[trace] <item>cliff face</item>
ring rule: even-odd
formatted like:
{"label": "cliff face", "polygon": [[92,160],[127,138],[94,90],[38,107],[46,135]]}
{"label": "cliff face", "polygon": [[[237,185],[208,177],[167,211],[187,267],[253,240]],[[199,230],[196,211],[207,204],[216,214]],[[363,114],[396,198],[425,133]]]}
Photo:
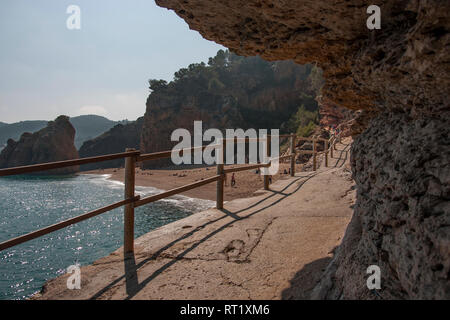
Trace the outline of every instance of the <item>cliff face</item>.
{"label": "cliff face", "polygon": [[[14,167],[42,163],[74,159],[78,158],[78,153],[74,145],[75,130],[69,121],[69,118],[65,116],[60,116],[53,121],[50,121],[46,127],[34,133],[24,133],[17,142],[12,139],[8,140],[7,145],[0,154],[0,168]],[[75,166],[66,168],[56,169],[44,172],[46,174],[68,174],[77,172],[79,168]]]}
{"label": "cliff face", "polygon": [[386,0],[372,2],[381,7],[381,30],[368,30],[366,24],[368,3],[362,0],[346,1],[313,0],[281,1],[232,0],[228,1],[206,0],[155,0],[159,5],[173,10],[204,37],[222,44],[241,55],[258,55],[269,60],[291,59],[300,64],[316,61],[324,71],[326,83],[322,93],[325,102],[363,111],[355,123],[358,127],[354,132],[359,133],[352,147],[352,169],[358,192],[354,215],[341,246],[314,294],[314,298],[361,298],[374,299],[378,297],[366,288],[367,266],[374,264],[381,267],[382,289],[377,292],[384,298],[450,298],[450,216],[449,211],[450,185],[449,107],[447,95],[450,91],[449,52],[450,6],[448,1]]}
{"label": "cliff face", "polygon": [[[301,104],[306,104],[309,108],[317,109],[317,104],[314,100],[316,93],[314,85],[314,79],[321,79],[319,74],[316,78],[313,72],[313,66],[299,66],[290,61],[270,63],[256,57],[248,58],[239,57],[234,55],[225,56],[223,63],[211,61],[210,66],[200,65],[191,65],[188,69],[180,70],[184,75],[176,74],[176,81],[156,86],[148,98],[141,137],[141,151],[147,153],[169,150],[178,142],[170,143],[171,134],[175,129],[182,128],[189,130],[192,134],[194,121],[203,121],[203,130],[211,128],[223,129],[236,128],[279,128],[296,112]],[[153,167],[165,165],[170,165],[170,159],[166,161],[152,161],[145,163],[144,167]],[[222,56],[220,51],[215,59]]]}
{"label": "cliff face", "polygon": [[[134,148],[138,151],[140,144],[140,137],[143,121],[143,116],[135,121],[125,124],[119,124],[94,139],[84,142],[79,150],[80,158],[124,152],[128,148]],[[97,163],[86,164],[81,166],[81,170],[92,170],[100,168],[104,168],[119,167],[124,165],[124,159],[119,159]]]}
{"label": "cliff face", "polygon": [[339,106],[331,103],[329,100],[326,102],[322,102],[321,99],[318,99],[319,103],[320,126],[324,128],[329,127],[339,127],[342,137],[351,135],[351,127],[355,121],[355,119],[357,112]]}

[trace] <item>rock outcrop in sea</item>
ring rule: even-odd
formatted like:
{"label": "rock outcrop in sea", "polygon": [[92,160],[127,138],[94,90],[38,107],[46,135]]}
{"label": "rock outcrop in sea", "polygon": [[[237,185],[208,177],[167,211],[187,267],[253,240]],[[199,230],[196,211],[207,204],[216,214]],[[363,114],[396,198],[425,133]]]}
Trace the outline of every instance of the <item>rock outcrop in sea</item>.
{"label": "rock outcrop in sea", "polygon": [[[322,93],[325,102],[360,111],[353,132],[356,136],[352,148],[352,172],[357,185],[357,199],[352,220],[342,243],[314,293],[313,298],[352,299],[406,298],[413,299],[450,299],[450,110],[448,99],[450,88],[450,34],[450,5],[448,1],[387,0],[375,2],[381,9],[381,30],[369,30],[366,25],[368,2],[361,0],[345,1],[311,0],[294,1],[218,0],[156,0],[156,4],[173,10],[205,38],[220,43],[239,55],[259,55],[269,61],[291,59],[300,64],[315,62],[323,69],[326,80]],[[367,269],[371,265],[378,265],[381,270],[381,289],[375,294],[366,287]],[[151,98],[148,105],[158,105]]]}
{"label": "rock outcrop in sea", "polygon": [[[78,158],[78,153],[74,145],[75,129],[69,121],[69,117],[65,116],[59,116],[53,121],[49,121],[46,127],[34,133],[24,133],[18,141],[11,139],[8,140],[7,145],[0,154],[0,168],[4,168],[22,166],[50,162],[74,159]],[[37,174],[72,174],[79,170],[78,166],[64,168],[51,170],[44,172],[40,172]]]}

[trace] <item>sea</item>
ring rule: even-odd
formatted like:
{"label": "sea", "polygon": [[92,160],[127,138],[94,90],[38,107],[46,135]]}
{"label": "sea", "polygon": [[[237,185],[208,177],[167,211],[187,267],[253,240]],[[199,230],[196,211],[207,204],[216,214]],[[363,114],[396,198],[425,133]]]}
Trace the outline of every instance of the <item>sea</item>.
{"label": "sea", "polygon": [[[13,300],[26,299],[35,293],[40,291],[45,282],[65,273],[70,265],[87,265],[102,257],[106,256],[123,245],[123,207],[122,207],[60,230],[0,252],[0,300]],[[124,199],[124,187],[122,183],[110,180],[108,175],[93,175],[81,174],[77,175],[52,177],[46,176],[17,176],[0,178],[0,242],[10,239]],[[178,195],[135,209],[135,237],[138,237],[154,229],[214,206],[214,202]],[[136,187],[136,193],[142,196],[155,194],[163,191],[152,187]]]}

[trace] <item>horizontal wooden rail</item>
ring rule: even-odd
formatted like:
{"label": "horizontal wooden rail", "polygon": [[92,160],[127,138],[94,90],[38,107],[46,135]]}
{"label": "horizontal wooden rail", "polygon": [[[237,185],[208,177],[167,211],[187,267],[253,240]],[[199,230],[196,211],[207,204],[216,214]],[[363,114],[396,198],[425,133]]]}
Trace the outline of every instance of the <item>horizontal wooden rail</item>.
{"label": "horizontal wooden rail", "polygon": [[221,139],[226,142],[227,141],[236,141],[240,142],[259,141],[264,141],[267,139],[265,138],[248,138],[250,137],[240,138],[235,137],[233,138],[227,138]]}
{"label": "horizontal wooden rail", "polygon": [[180,187],[176,188],[160,193],[156,195],[146,197],[135,202],[134,207],[136,208],[146,204],[160,200],[164,198],[172,196],[192,189],[211,183],[220,179],[222,175],[217,175],[209,178]]}
{"label": "horizontal wooden rail", "polygon": [[127,152],[107,155],[77,159],[69,160],[47,163],[16,167],[12,168],[0,169],[0,176],[7,176],[23,174],[41,171],[45,171],[55,169],[80,165],[117,159],[124,158],[132,156],[138,156],[140,151],[134,151],[132,152]]}
{"label": "horizontal wooden rail", "polygon": [[271,164],[269,163],[267,164],[258,164],[248,165],[231,168],[226,168],[224,169],[224,173],[230,173],[244,171],[255,169],[263,167],[270,167]]}
{"label": "horizontal wooden rail", "polygon": [[272,161],[276,160],[280,160],[290,158],[294,155],[290,154],[287,154],[289,155],[280,156],[276,158],[273,158],[271,159]]}
{"label": "horizontal wooden rail", "polygon": [[52,225],[30,233],[14,238],[4,242],[0,243],[0,251],[4,250],[11,247],[22,243],[39,237],[61,229],[74,224],[96,216],[106,212],[134,202],[140,199],[140,196],[136,196],[136,197],[123,200],[101,208],[58,223]]}
{"label": "horizontal wooden rail", "polygon": [[316,153],[312,150],[300,150],[295,153],[297,154],[312,154]]}
{"label": "horizontal wooden rail", "polygon": [[315,141],[319,141],[323,142],[328,141],[328,139],[320,138],[309,138],[297,136],[296,139],[300,141],[308,141],[312,142]]}
{"label": "horizontal wooden rail", "polygon": [[[132,209],[128,215],[128,224],[130,230],[124,232],[124,243],[128,239],[128,250],[132,251],[134,247],[132,233],[134,229],[134,208],[141,206],[217,181],[218,185],[217,190],[217,208],[221,209],[223,205],[223,190],[224,174],[255,169],[265,167],[270,167],[271,163],[264,164],[263,163],[246,165],[232,168],[224,168],[222,164],[218,164],[217,175],[186,185],[163,192],[159,194],[146,197],[142,199],[138,196],[131,197],[134,193],[134,187],[135,163],[139,162],[166,158],[170,158],[173,153],[195,152],[197,150],[204,150],[208,148],[219,148],[224,147],[223,143],[218,144],[152,153],[148,154],[141,154],[140,151],[129,150],[126,152],[114,154],[33,165],[4,169],[0,169],[0,176],[8,176],[55,169],[111,160],[126,158],[127,168],[129,169],[126,174],[125,181],[130,181],[128,186],[132,186],[130,194],[125,196],[126,199],[101,208],[18,237],[0,243],[0,251],[58,230],[117,208],[123,206],[129,209]],[[314,158],[319,154],[324,153],[328,157],[328,148],[333,158],[333,148],[341,136],[340,135],[333,135],[330,139],[297,137],[295,134],[287,134],[275,136],[268,135],[264,138],[234,138],[221,140],[226,144],[229,140],[238,141],[265,141],[266,145],[266,152],[270,151],[270,145],[271,137],[285,138],[291,138],[291,153],[294,149],[295,141],[310,141],[314,142],[314,150],[302,150],[286,155],[271,160],[279,160],[287,158],[291,158],[291,175],[295,175],[295,167],[293,163],[297,154],[313,154]],[[325,151],[317,152],[316,142],[325,142]],[[265,179],[264,188],[268,189],[268,180],[266,175]]]}
{"label": "horizontal wooden rail", "polygon": [[286,138],[294,136],[295,135],[289,134],[282,134],[277,136],[280,138]]}
{"label": "horizontal wooden rail", "polygon": [[179,153],[184,154],[184,152],[192,152],[198,150],[202,150],[212,148],[218,148],[222,145],[220,144],[217,144],[213,145],[207,145],[196,147],[195,147],[165,151],[158,152],[146,154],[141,154],[141,155],[137,157],[137,162],[141,162],[145,161],[169,158],[171,157],[172,153]]}
{"label": "horizontal wooden rail", "polygon": [[[243,138],[236,138],[238,137],[230,138],[225,138],[222,140],[227,141],[235,140],[242,141],[242,140],[249,141],[253,141],[257,140],[264,141],[267,139],[266,136],[265,137],[251,138],[247,137]],[[274,137],[283,138],[287,138],[293,136],[290,134],[284,134],[280,135],[267,135],[268,138]]]}
{"label": "horizontal wooden rail", "polygon": [[315,152],[312,150],[299,150],[301,151],[297,151],[296,154],[321,154],[326,152],[324,151],[319,151],[321,152],[315,151]]}

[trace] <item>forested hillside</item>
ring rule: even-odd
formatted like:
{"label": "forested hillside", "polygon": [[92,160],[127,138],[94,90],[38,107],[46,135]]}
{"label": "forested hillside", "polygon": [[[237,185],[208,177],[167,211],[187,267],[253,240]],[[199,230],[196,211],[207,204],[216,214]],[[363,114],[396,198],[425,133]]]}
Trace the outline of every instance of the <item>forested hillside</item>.
{"label": "forested hillside", "polygon": [[[215,57],[210,58],[208,63],[195,63],[176,72],[172,82],[154,79],[149,81],[151,93],[148,97],[141,138],[141,151],[152,152],[170,149],[173,144],[170,140],[171,132],[177,128],[186,128],[192,132],[194,120],[202,120],[204,129],[211,128],[223,129],[228,128],[281,128],[281,133],[293,131],[308,134],[313,126],[318,123],[318,105],[315,99],[323,84],[322,71],[313,65],[298,65],[290,61],[267,62],[258,57],[240,57],[228,51],[219,50]],[[307,117],[307,121],[303,120],[303,116]]]}

